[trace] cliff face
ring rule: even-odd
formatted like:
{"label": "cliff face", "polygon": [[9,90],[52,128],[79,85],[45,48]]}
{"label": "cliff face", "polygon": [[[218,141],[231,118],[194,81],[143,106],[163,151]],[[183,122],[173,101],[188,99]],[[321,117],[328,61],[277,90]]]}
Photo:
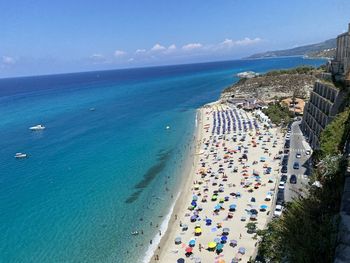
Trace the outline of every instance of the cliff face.
{"label": "cliff face", "polygon": [[264,101],[268,101],[277,98],[283,98],[290,97],[294,95],[300,98],[304,98],[305,99],[309,98],[310,93],[317,78],[312,74],[297,74],[281,74],[271,75],[267,74],[249,79],[241,79],[240,81],[228,88],[223,91],[221,96],[223,100],[224,99],[232,98],[233,95],[236,98],[256,98]]}

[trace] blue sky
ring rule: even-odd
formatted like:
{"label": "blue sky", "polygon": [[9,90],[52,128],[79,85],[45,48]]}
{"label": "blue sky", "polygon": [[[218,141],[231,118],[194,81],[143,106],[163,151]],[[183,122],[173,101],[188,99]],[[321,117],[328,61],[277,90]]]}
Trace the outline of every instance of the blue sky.
{"label": "blue sky", "polygon": [[58,1],[36,0],[22,0],[10,1],[0,0],[0,77],[43,74],[160,65],[236,59],[261,51],[281,49],[322,41],[334,37],[345,30],[350,20],[350,1],[346,0],[174,0],[98,0],[62,0]]}

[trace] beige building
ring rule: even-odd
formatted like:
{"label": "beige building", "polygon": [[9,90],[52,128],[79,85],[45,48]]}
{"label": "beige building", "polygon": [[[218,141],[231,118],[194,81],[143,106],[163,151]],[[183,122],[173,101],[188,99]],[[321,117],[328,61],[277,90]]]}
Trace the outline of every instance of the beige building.
{"label": "beige building", "polygon": [[[328,66],[328,73],[323,74],[321,79],[315,83],[313,90],[310,95],[310,99],[304,109],[304,114],[301,126],[303,132],[309,139],[310,144],[314,150],[319,147],[319,142],[321,133],[326,126],[344,106],[347,102],[345,101],[348,97],[350,85],[350,23],[349,25],[349,31],[338,36],[337,41],[336,57]],[[337,82],[339,85],[335,86],[333,81]]]}

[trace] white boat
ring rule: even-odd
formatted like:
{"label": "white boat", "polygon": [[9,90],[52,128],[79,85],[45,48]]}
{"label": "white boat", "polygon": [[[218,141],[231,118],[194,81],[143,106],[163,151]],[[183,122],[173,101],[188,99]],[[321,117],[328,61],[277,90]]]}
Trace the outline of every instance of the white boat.
{"label": "white boat", "polygon": [[40,124],[39,125],[33,126],[29,128],[30,130],[35,131],[44,130],[45,128],[46,127]]}
{"label": "white boat", "polygon": [[15,154],[15,158],[19,159],[23,158],[27,158],[27,154],[23,153],[19,153],[21,152]]}

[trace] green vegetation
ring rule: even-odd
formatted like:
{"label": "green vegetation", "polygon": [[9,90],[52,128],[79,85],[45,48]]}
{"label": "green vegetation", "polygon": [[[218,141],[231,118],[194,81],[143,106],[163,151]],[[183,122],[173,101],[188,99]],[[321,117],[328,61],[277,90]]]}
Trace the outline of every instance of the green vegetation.
{"label": "green vegetation", "polygon": [[287,204],[283,214],[281,217],[270,222],[265,230],[258,230],[257,234],[260,238],[259,250],[257,260],[264,262],[333,262],[336,242],[338,223],[338,216],[344,183],[344,176],[346,164],[345,158],[340,154],[346,138],[349,137],[350,126],[349,122],[350,110],[349,110],[337,115],[333,122],[328,125],[322,134],[321,139],[321,148],[318,154],[318,161],[314,169],[312,176],[313,181],[317,181],[321,186],[310,185],[308,196],[303,198],[302,197]]}
{"label": "green vegetation", "polygon": [[263,109],[262,111],[267,115],[274,124],[279,125],[282,123],[289,123],[289,122],[293,116],[293,112],[289,111],[288,107],[280,105],[281,104],[277,102],[275,103],[271,103],[267,109]]}
{"label": "green vegetation", "polygon": [[346,139],[345,137],[346,131],[349,131],[350,127],[350,109],[348,109],[343,112],[337,115],[335,119],[326,127],[321,135],[320,140],[320,157],[325,157],[329,155],[336,155],[340,153],[343,148]]}
{"label": "green vegetation", "polygon": [[267,73],[266,72],[266,76],[276,76],[284,74],[313,74],[313,73],[315,70],[315,68],[311,66],[301,66],[296,68],[281,70],[274,70]]}

